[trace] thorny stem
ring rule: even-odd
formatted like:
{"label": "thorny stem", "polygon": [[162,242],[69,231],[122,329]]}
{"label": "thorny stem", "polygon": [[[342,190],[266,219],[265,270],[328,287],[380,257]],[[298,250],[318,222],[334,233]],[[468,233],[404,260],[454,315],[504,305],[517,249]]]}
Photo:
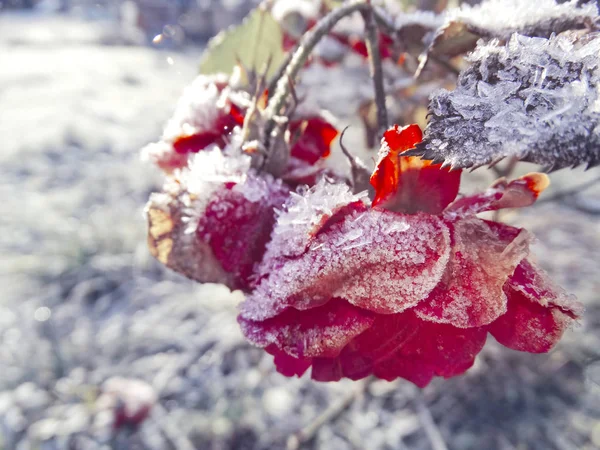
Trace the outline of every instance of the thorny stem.
{"label": "thorny stem", "polygon": [[386,106],[386,98],[383,79],[383,74],[381,56],[379,49],[379,40],[377,24],[372,7],[362,13],[365,25],[365,34],[370,66],[370,73],[374,84],[375,100],[377,111],[378,133],[378,138],[381,138],[388,127],[388,120]]}
{"label": "thorny stem", "polygon": [[277,81],[275,92],[269,102],[266,113],[268,121],[265,127],[264,143],[266,149],[269,149],[269,144],[271,136],[276,124],[276,116],[281,113],[281,109],[285,106],[290,90],[291,83],[293,83],[299,71],[304,65],[306,61],[320,40],[331,31],[332,28],[343,18],[357,11],[364,11],[371,8],[367,0],[357,0],[346,4],[334,10],[321,19],[311,31],[304,35],[289,62],[285,67],[281,77]]}

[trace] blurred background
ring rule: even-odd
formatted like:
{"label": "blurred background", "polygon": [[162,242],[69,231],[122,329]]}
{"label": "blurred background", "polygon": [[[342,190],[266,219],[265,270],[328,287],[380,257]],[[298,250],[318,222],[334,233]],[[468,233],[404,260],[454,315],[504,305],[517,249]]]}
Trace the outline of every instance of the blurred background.
{"label": "blurred background", "polygon": [[[234,319],[241,294],[217,285],[198,285],[168,271],[152,259],[146,247],[146,226],[142,211],[149,193],[160,188],[161,175],[139,160],[139,148],[157,139],[184,86],[194,79],[206,40],[230,24],[238,23],[257,2],[241,0],[103,0],[0,0],[0,443],[0,450],[169,449],[413,449],[510,449],[571,450],[600,449],[600,187],[569,195],[557,195],[598,176],[599,170],[565,170],[552,175],[552,188],[537,206],[504,217],[510,223],[528,228],[539,237],[534,252],[554,278],[588,307],[582,326],[568,333],[558,348],[549,355],[529,355],[498,348],[492,339],[467,375],[447,381],[437,380],[421,392],[405,381],[390,382],[316,384],[308,379],[286,379],[274,371],[271,357],[244,342]],[[352,115],[357,80],[364,80],[367,68],[333,69],[327,74],[312,66],[303,79],[348,130],[348,142],[364,145],[360,120]],[[467,188],[484,188],[495,177],[485,169],[465,176]]]}

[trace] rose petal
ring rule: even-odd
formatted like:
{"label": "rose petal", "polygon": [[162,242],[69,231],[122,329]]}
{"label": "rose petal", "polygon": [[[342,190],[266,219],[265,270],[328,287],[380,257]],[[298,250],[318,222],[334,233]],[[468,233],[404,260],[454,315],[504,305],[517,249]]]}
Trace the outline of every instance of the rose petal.
{"label": "rose petal", "polygon": [[306,119],[294,121],[290,123],[290,132],[293,137],[299,134],[297,140],[293,145],[291,149],[291,156],[297,158],[310,164],[314,164],[322,158],[329,156],[331,143],[338,136],[338,130],[326,120],[317,116]]}
{"label": "rose petal", "polygon": [[249,289],[255,266],[262,260],[275,223],[275,210],[284,204],[288,194],[287,188],[271,179],[250,176],[242,183],[226,185],[214,192],[198,222],[197,234],[198,239],[209,244],[215,256],[225,271],[234,275],[237,282],[236,288]]}
{"label": "rose petal", "polygon": [[387,380],[392,380],[399,377],[407,379],[420,387],[427,385],[433,376],[451,377],[464,373],[473,363],[476,356],[484,346],[487,332],[485,328],[460,329],[451,325],[428,322],[418,319],[411,310],[404,313],[384,316],[379,314],[371,327],[355,339],[345,348],[340,357],[345,376],[354,379],[362,378],[370,373]]}
{"label": "rose petal", "polygon": [[341,220],[323,227],[303,253],[293,257],[279,256],[289,254],[283,243],[281,248],[275,248],[272,241],[259,272],[265,277],[242,307],[242,315],[250,319],[259,320],[274,316],[288,307],[304,310],[320,306],[333,297],[340,297],[363,309],[385,314],[401,312],[417,304],[431,292],[440,280],[446,266],[449,253],[449,234],[446,225],[436,216],[422,214],[404,215],[386,211],[370,210],[365,212],[354,211],[350,214],[341,216]]}
{"label": "rose petal", "polygon": [[262,321],[251,321],[240,316],[238,320],[244,334],[249,341],[258,346],[263,347],[274,345],[287,354],[297,358],[320,357],[335,357],[348,342],[368,328],[373,322],[373,314],[368,311],[362,310],[341,299],[332,299],[323,306],[303,311],[290,308],[272,318]]}
{"label": "rose petal", "polygon": [[490,332],[501,344],[512,349],[534,353],[542,353],[547,352],[558,342],[564,331],[583,313],[583,306],[561,288],[553,283],[549,276],[541,269],[528,260],[523,260],[516,270],[513,276],[505,284],[504,289],[508,297],[508,312],[500,317],[490,325]]}
{"label": "rose petal", "polygon": [[436,214],[440,213],[445,207],[455,199],[458,193],[461,171],[451,171],[447,168],[441,168],[441,164],[434,164],[416,157],[405,157],[399,156],[402,152],[414,147],[422,138],[421,129],[416,125],[410,125],[401,129],[397,125],[385,132],[380,153],[380,158],[371,178],[371,183],[377,193],[372,206],[379,206],[389,210],[407,213],[412,213],[420,211]]}
{"label": "rose petal", "polygon": [[549,184],[549,179],[546,174],[538,173],[531,173],[510,182],[503,179],[499,180],[485,192],[480,194],[461,198],[455,201],[446,208],[444,215],[454,218],[461,216],[473,215],[485,211],[491,211],[506,208],[518,208],[532,205],[537,199],[541,192],[547,188]]}
{"label": "rose petal", "polygon": [[221,283],[233,289],[236,284],[234,277],[223,269],[216,259],[211,247],[195,238],[194,234],[186,233],[186,224],[181,220],[185,207],[181,199],[177,196],[161,193],[156,193],[151,195],[145,211],[148,219],[148,244],[151,254],[162,263],[171,269],[189,278],[200,282]]}
{"label": "rose petal", "polygon": [[295,358],[285,353],[274,345],[270,345],[264,349],[270,354],[274,356],[274,363],[278,372],[287,377],[297,376],[299,377],[303,375],[310,366],[312,362],[312,358]]}
{"label": "rose petal", "polygon": [[425,301],[421,302],[415,309],[418,316],[425,320],[441,323],[448,323],[460,328],[479,327],[490,323],[506,311],[506,297],[502,288],[508,278],[528,252],[530,238],[528,232],[501,224],[470,218],[450,223],[452,239],[452,248],[448,265],[441,281]]}
{"label": "rose petal", "polygon": [[[378,377],[390,381],[399,378],[407,379],[420,387],[426,386],[434,376],[452,377],[464,373],[474,362],[476,356],[482,349],[486,339],[487,331],[486,327],[462,329],[450,325],[427,322],[418,319],[411,310],[403,313],[390,315],[377,315],[371,326],[346,345],[339,356],[328,357],[324,356],[315,357],[308,363],[312,365],[312,378],[318,381],[337,381],[344,377],[356,380],[364,378],[372,374]],[[289,361],[285,367],[277,368],[281,372],[292,373],[297,365],[303,368],[309,360],[301,358]]]}

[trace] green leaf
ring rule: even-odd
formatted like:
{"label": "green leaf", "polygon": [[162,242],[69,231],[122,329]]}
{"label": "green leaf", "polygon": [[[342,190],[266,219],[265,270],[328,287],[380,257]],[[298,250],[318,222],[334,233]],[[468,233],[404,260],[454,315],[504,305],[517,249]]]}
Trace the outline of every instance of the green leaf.
{"label": "green leaf", "polygon": [[201,74],[231,73],[239,60],[247,69],[262,72],[270,57],[271,59],[267,76],[273,75],[286,56],[282,46],[283,33],[279,24],[268,11],[257,7],[240,24],[229,28],[221,32],[211,39],[203,55],[200,65]]}

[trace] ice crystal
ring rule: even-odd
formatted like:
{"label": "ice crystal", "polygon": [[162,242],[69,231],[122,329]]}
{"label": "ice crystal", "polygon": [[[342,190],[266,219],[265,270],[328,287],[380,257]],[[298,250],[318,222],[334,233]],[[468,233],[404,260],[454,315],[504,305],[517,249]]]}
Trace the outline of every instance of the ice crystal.
{"label": "ice crystal", "polygon": [[549,39],[528,37],[515,34],[505,46],[496,40],[485,44],[480,44],[470,58],[472,65],[460,75],[457,88],[451,92],[442,89],[432,96],[429,107],[431,117],[425,133],[424,142],[406,154],[419,155],[460,168],[475,167],[494,162],[508,156],[514,156],[522,160],[540,164],[550,169],[555,169],[587,163],[589,168],[600,163],[600,36],[593,34],[577,38],[570,35],[553,36]]}

